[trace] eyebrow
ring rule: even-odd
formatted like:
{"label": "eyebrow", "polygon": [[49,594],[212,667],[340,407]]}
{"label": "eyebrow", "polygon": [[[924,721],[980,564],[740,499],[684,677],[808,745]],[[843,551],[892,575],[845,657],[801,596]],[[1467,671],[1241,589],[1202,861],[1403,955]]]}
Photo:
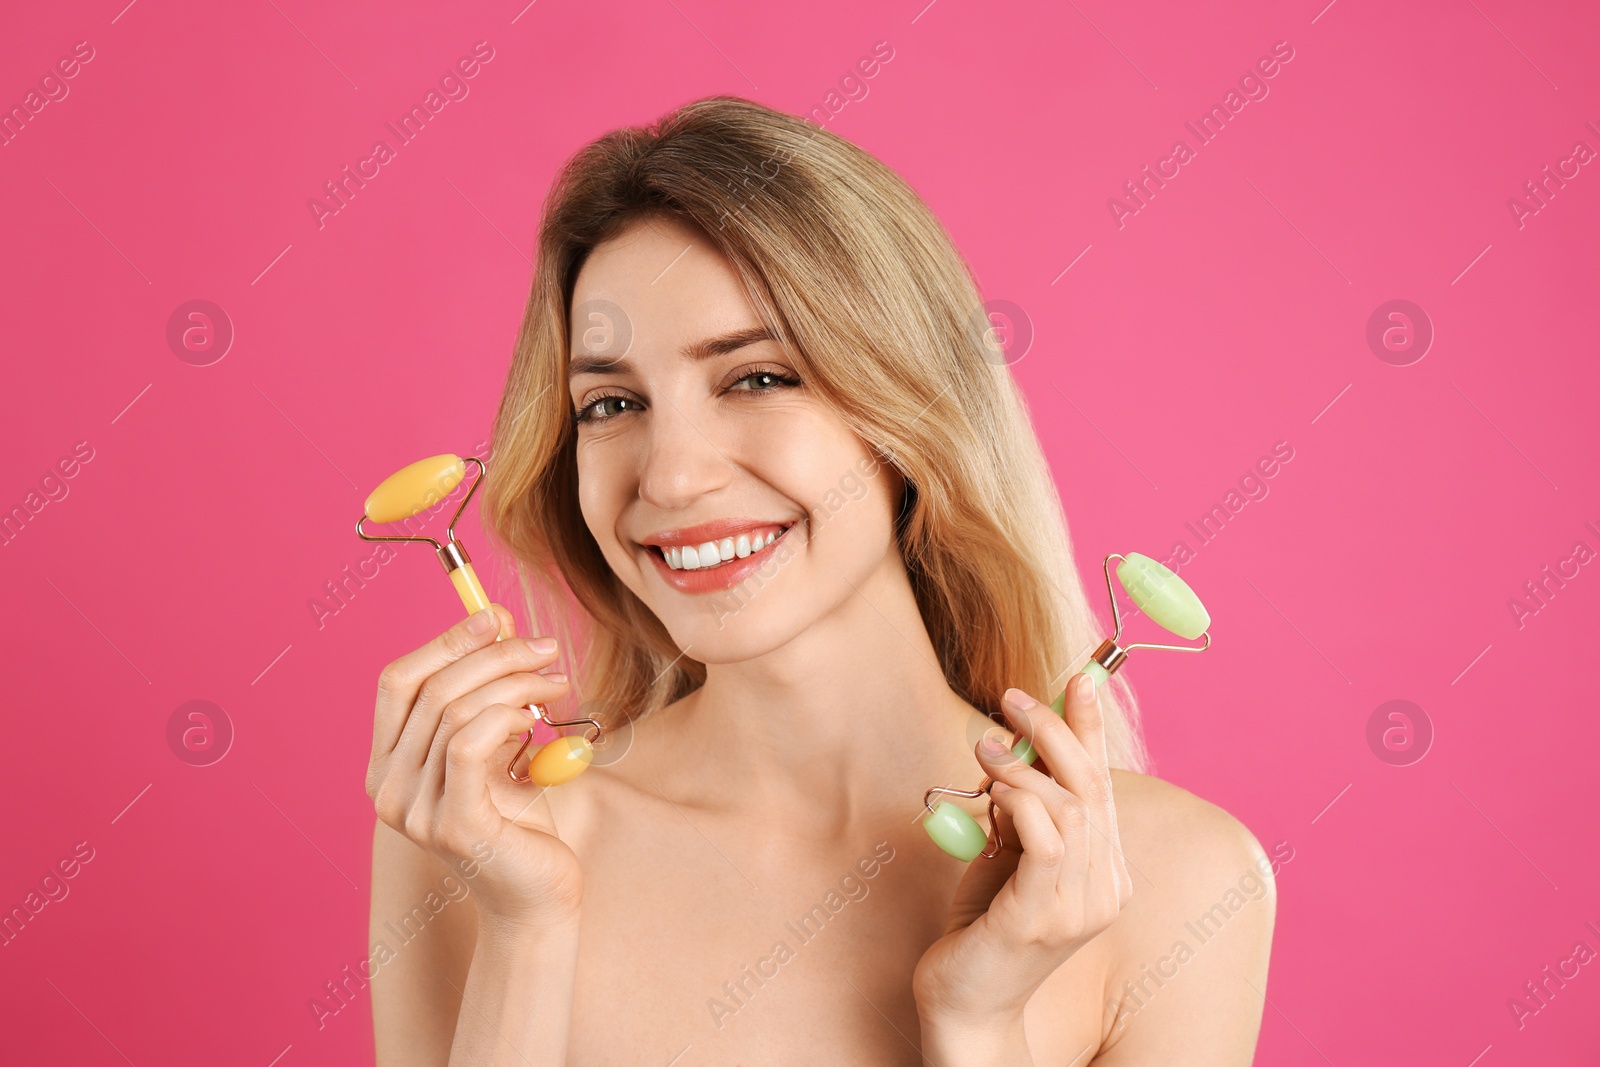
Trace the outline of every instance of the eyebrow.
{"label": "eyebrow", "polygon": [[[694,342],[682,348],[682,354],[697,363],[732,353],[752,344],[777,340],[766,326],[756,326]],[[629,373],[632,367],[624,358],[589,355],[572,356],[568,366],[569,378],[585,373],[614,375]]]}

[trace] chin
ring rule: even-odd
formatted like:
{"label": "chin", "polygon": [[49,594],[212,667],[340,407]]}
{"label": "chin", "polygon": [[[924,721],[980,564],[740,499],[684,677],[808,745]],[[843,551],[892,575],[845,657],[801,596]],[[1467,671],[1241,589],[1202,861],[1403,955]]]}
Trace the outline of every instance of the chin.
{"label": "chin", "polygon": [[736,663],[755,659],[787,644],[809,627],[814,620],[809,613],[797,610],[793,591],[769,586],[756,590],[735,589],[719,595],[681,599],[665,609],[651,605],[677,645],[693,659],[706,664]]}
{"label": "chin", "polygon": [[687,656],[708,666],[741,663],[758,659],[780,648],[795,635],[789,634],[769,638],[753,631],[745,633],[718,632],[714,629],[697,637],[691,634],[686,641],[673,634],[680,646],[687,649]]}

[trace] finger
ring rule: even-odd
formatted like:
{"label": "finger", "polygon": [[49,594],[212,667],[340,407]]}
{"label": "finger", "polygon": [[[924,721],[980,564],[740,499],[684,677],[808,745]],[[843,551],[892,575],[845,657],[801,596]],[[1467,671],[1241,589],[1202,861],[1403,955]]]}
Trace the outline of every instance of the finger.
{"label": "finger", "polygon": [[[1053,712],[1018,690],[1007,690],[1002,703],[1008,717],[1026,733],[1038,732],[1029,738],[1057,777],[1053,780],[1034,766],[1025,774],[1016,765],[1027,766],[1021,758],[1009,753],[1003,759],[979,759],[997,780],[1037,793],[1065,842],[1083,858],[1085,865],[1109,872],[1115,871],[1118,857],[1110,835],[1114,830],[1114,814],[1109,801],[1109,775],[1097,775],[1092,759],[1073,733]],[[1017,711],[1017,703],[1028,702],[1026,709]],[[1111,885],[1121,894],[1114,875]]]}
{"label": "finger", "polygon": [[1085,858],[1085,862],[1111,863],[1109,839],[1090,822],[1090,808],[1085,802],[1034,766],[1030,766],[1012,751],[989,749],[981,742],[977,748],[980,763],[996,783],[1037,797],[1054,825],[1057,836],[1076,854]]}
{"label": "finger", "polygon": [[1065,706],[1064,719],[1085,750],[1102,770],[1107,769],[1108,761],[1104,721],[1097,686],[1093,677],[1081,671],[1072,681]]}
{"label": "finger", "polygon": [[[1103,762],[1098,766],[1071,728],[1024,693],[1008,690],[1003,704],[1029,703],[1020,715],[1014,707],[1006,707],[1007,716],[1025,732],[1037,731],[1050,736],[1034,739],[1045,764],[1036,763],[1029,776],[1007,766],[1005,759],[979,759],[996,780],[1038,792],[1070,848],[1074,840],[1085,861],[1088,886],[1104,881],[1119,905],[1131,897],[1132,887],[1121,845],[1109,777]],[[1081,719],[1098,717],[1098,694],[1068,685],[1064,711]],[[1059,773],[1059,782],[1033,776],[1041,765],[1067,768]],[[1090,733],[1091,743],[1097,739],[1103,753],[1105,735]],[[1019,765],[1024,761],[1007,756]]]}
{"label": "finger", "polygon": [[375,759],[388,754],[395,748],[422,685],[435,672],[493,641],[496,626],[505,624],[498,612],[486,609],[461,621],[422,647],[388,664],[379,675],[375,717],[373,754]]}
{"label": "finger", "polygon": [[1079,673],[1067,688],[1063,717],[1094,763],[1105,794],[1103,814],[1095,813],[1105,822],[1113,869],[1118,885],[1118,900],[1124,903],[1131,897],[1132,883],[1120,839],[1120,828],[1115,809],[1115,800],[1109,765],[1108,746],[1099,687],[1088,673]]}
{"label": "finger", "polygon": [[488,830],[494,826],[499,814],[493,803],[488,780],[490,761],[508,737],[531,728],[535,721],[525,708],[498,702],[483,709],[474,719],[455,734],[446,747],[442,796],[439,806],[439,825],[444,826],[473,827]]}
{"label": "finger", "polygon": [[501,639],[508,637],[515,636],[516,630],[516,622],[513,613],[507,608],[502,605],[492,603],[491,607],[500,618],[501,624],[499,632]]}
{"label": "finger", "polygon": [[546,704],[564,696],[570,687],[567,677],[560,673],[544,674],[529,672],[517,672],[493,680],[461,696],[446,706],[427,758],[428,764],[438,763],[443,757],[443,751],[456,733],[465,728],[487,708],[496,704],[524,707],[530,704]]}
{"label": "finger", "polygon": [[989,792],[996,805],[1009,819],[1015,830],[1005,842],[1005,848],[1021,851],[1014,881],[1020,902],[1027,911],[1053,908],[1059,883],[1087,867],[1086,851],[1081,846],[1081,836],[1076,842],[1063,836],[1044,799],[1032,791],[997,782]]}
{"label": "finger", "polygon": [[446,708],[466,694],[497,679],[513,673],[535,671],[551,665],[557,654],[553,637],[533,639],[514,637],[480,648],[440,669],[421,685],[392,756],[400,766],[421,766],[426,760]]}
{"label": "finger", "polygon": [[[408,823],[431,834],[441,823],[443,797],[449,780],[447,763],[449,739],[480,718],[484,710],[498,704],[518,707],[523,713],[519,722],[510,726],[507,736],[500,739],[500,744],[533,726],[534,716],[526,710],[526,705],[552,701],[565,694],[570,685],[565,675],[521,672],[495,679],[446,706],[427,760],[420,770],[412,768],[406,776]],[[401,768],[409,765],[391,760],[391,767]]]}
{"label": "finger", "polygon": [[[998,806],[1014,809],[1022,855],[1017,869],[1016,884],[1023,915],[1019,929],[1030,942],[1051,943],[1063,935],[1057,920],[1066,920],[1069,932],[1086,916],[1108,915],[1114,918],[1122,905],[1122,897],[1110,863],[1113,859],[1102,838],[1089,834],[1088,812],[1083,804],[1067,795],[1066,819],[1034,794],[997,782],[990,790]],[[1041,815],[1030,823],[1029,811],[1037,811]]]}
{"label": "finger", "polygon": [[1009,741],[1004,730],[996,727],[986,732],[975,748],[975,753],[982,768],[995,781],[1005,783],[1015,788],[1025,789],[1045,797],[1052,791],[1061,792],[1063,788],[1042,771],[1037,764],[1030,765],[1016,754],[1015,746],[1007,747]]}
{"label": "finger", "polygon": [[[1109,773],[1098,765],[1071,728],[1050,709],[1019,689],[1006,690],[1001,703],[1008,720],[1027,736],[1044,758],[1053,777],[1059,784],[1091,807],[1103,822],[1110,797]],[[1069,692],[1069,710],[1073,700],[1081,699],[1074,685]]]}

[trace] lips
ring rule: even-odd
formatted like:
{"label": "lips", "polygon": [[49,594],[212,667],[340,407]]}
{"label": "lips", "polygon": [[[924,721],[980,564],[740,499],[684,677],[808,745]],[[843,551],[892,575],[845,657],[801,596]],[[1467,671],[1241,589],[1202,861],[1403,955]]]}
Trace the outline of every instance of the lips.
{"label": "lips", "polygon": [[[793,533],[794,522],[780,523],[739,519],[719,521],[662,533],[640,542],[657,573],[665,583],[682,593],[693,595],[724,591],[741,583],[775,559],[780,547],[786,560],[791,549],[783,541]],[[691,569],[673,569],[663,554],[675,547],[693,544],[692,538],[699,538],[701,543],[738,536],[748,530],[769,529],[777,527],[783,531],[771,542],[745,556],[722,562],[714,566]]]}
{"label": "lips", "polygon": [[793,524],[793,520],[783,520],[740,518],[728,518],[711,521],[694,526],[658,532],[639,540],[640,544],[657,547],[695,545],[709,541],[717,541],[761,528],[776,526],[786,529]]}

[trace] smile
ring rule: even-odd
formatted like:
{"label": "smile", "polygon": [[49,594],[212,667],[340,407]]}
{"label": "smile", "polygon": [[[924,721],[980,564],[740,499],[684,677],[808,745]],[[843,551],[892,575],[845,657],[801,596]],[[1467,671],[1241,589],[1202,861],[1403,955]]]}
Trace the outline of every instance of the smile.
{"label": "smile", "polygon": [[771,545],[788,527],[777,525],[743,532],[736,536],[706,541],[696,544],[648,546],[658,552],[672,570],[714,569],[736,559],[743,559]]}
{"label": "smile", "polygon": [[704,540],[675,543],[670,539],[642,545],[662,579],[679,592],[693,595],[719,592],[736,586],[775,559],[789,559],[789,550],[782,545],[794,523],[784,524],[767,524],[746,528],[719,538],[708,537]]}

